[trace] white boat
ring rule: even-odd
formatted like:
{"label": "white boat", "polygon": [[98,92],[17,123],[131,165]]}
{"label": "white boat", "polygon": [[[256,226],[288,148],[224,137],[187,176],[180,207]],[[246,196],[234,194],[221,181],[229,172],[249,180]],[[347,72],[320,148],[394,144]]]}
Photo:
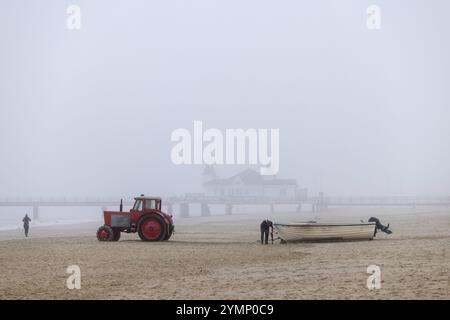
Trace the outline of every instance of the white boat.
{"label": "white boat", "polygon": [[295,223],[274,223],[274,226],[281,240],[288,242],[295,241],[326,241],[359,240],[372,240],[375,235],[376,225],[374,222],[360,223],[336,223],[299,222]]}

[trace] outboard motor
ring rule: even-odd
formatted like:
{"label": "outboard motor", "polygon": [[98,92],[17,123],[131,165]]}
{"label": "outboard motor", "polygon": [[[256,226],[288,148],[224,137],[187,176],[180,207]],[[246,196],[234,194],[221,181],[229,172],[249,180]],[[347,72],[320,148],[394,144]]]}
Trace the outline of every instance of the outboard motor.
{"label": "outboard motor", "polygon": [[380,230],[386,233],[387,234],[392,234],[392,232],[389,228],[389,224],[386,226],[383,225],[378,218],[374,217],[370,217],[368,221],[369,222],[375,222],[377,231],[378,230]]}

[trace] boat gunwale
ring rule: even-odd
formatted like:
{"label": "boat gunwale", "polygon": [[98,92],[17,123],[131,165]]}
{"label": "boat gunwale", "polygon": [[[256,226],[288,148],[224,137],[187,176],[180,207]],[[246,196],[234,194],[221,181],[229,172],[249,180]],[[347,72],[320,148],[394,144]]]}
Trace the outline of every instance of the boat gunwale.
{"label": "boat gunwale", "polygon": [[340,223],[332,224],[328,223],[324,224],[320,223],[292,223],[288,224],[282,223],[275,223],[272,225],[277,226],[281,226],[292,227],[299,226],[297,227],[310,226],[322,226],[320,227],[329,226],[374,226],[376,225],[375,222],[369,222],[371,223],[347,224],[338,224]]}

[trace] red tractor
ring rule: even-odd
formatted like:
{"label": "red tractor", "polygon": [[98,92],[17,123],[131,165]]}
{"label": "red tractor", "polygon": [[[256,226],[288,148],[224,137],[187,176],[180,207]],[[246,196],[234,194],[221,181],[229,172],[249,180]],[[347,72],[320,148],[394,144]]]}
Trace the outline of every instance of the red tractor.
{"label": "red tractor", "polygon": [[123,212],[121,202],[120,211],[104,211],[104,225],[99,228],[97,232],[97,237],[99,241],[118,241],[122,232],[132,233],[138,232],[140,238],[144,241],[161,241],[168,240],[174,231],[174,226],[172,216],[161,211],[161,198],[157,197],[147,197],[142,195],[136,198],[133,208],[128,212]]}

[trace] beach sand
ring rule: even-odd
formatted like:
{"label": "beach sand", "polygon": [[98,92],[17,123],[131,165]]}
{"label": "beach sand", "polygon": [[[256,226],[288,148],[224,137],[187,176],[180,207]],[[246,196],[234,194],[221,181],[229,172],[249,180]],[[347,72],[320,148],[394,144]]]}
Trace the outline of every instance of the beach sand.
{"label": "beach sand", "polygon": [[[374,241],[315,243],[293,243],[262,246],[258,242],[260,221],[267,216],[254,214],[176,219],[176,232],[169,242],[149,243],[140,241],[137,234],[124,234],[119,242],[98,242],[95,235],[98,224],[94,223],[67,226],[32,228],[29,238],[25,239],[20,230],[0,231],[0,299],[436,299],[450,299],[450,208],[333,208],[318,214],[320,220],[357,221],[374,216],[379,217],[383,223],[389,222],[394,232],[391,236],[379,232]],[[77,264],[81,269],[81,290],[69,290],[66,286],[66,267]],[[368,265],[378,265],[381,270],[381,289],[369,290],[366,285]],[[290,213],[269,215],[273,221],[288,221],[309,219],[317,214],[306,212],[298,214]]]}

